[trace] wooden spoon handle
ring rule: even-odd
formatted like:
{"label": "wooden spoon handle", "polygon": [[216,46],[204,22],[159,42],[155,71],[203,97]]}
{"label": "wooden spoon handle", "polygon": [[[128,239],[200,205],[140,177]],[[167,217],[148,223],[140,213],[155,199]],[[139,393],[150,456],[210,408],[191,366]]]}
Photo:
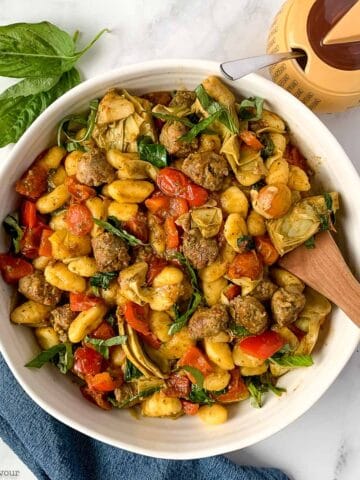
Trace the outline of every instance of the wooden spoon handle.
{"label": "wooden spoon handle", "polygon": [[348,317],[357,325],[360,327],[360,284],[350,271],[330,233],[326,232],[322,232],[316,236],[316,248],[310,250],[302,246],[289,254],[284,256],[279,262],[281,266],[297,276],[307,284],[325,296],[345,312]]}

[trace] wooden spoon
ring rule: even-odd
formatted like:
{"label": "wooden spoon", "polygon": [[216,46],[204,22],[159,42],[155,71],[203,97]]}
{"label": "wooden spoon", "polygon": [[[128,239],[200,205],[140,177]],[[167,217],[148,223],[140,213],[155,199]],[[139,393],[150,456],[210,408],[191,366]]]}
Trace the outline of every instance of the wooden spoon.
{"label": "wooden spoon", "polygon": [[348,317],[360,328],[360,284],[352,274],[344,260],[333,238],[328,231],[317,234],[315,241],[316,247],[313,249],[308,249],[303,245],[297,248],[280,259],[279,264],[284,268],[298,277],[306,284],[325,296],[345,312]]}

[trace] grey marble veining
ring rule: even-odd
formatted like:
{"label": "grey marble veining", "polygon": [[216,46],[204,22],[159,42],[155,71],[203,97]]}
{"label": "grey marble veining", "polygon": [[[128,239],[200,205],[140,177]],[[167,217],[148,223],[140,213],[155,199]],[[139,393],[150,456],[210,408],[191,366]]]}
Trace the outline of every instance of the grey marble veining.
{"label": "grey marble veining", "polygon": [[[203,58],[217,60],[225,60],[259,54],[264,52],[268,29],[283,0],[101,0],[0,0],[0,23],[5,24],[20,21],[32,21],[49,20],[70,32],[79,29],[82,33],[80,40],[81,46],[105,26],[112,30],[79,63],[84,78],[88,78],[118,66],[156,58]],[[294,480],[360,480],[360,352],[357,351],[339,377],[315,406],[295,422],[276,435],[249,448],[228,455],[238,463],[280,467]],[[338,139],[360,172],[360,109],[356,109],[341,114],[321,116],[323,120]],[[0,441],[0,469],[20,469],[22,480],[29,480],[35,478],[31,474]],[[10,83],[0,78],[0,90]],[[0,155],[5,156],[8,149],[2,149]]]}

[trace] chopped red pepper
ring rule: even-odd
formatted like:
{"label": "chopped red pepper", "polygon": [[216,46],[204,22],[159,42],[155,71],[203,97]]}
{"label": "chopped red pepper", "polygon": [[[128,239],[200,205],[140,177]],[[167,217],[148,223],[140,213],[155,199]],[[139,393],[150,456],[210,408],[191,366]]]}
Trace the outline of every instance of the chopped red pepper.
{"label": "chopped red pepper", "polygon": [[138,212],[135,217],[123,223],[125,230],[132,234],[138,239],[145,243],[148,241],[149,233],[147,223],[147,219],[146,215],[142,212]]}
{"label": "chopped red pepper", "polygon": [[70,297],[70,309],[75,312],[79,312],[88,310],[90,308],[103,302],[102,299],[93,295],[87,295],[84,293],[80,293],[70,292],[69,299]]}
{"label": "chopped red pepper", "polygon": [[100,392],[109,392],[120,386],[120,382],[113,380],[109,372],[103,372],[93,375],[86,375],[86,381],[90,389]]}
{"label": "chopped red pepper", "polygon": [[113,328],[107,321],[103,321],[95,330],[91,332],[90,337],[99,339],[106,340],[115,336],[115,333]]}
{"label": "chopped red pepper", "polygon": [[9,254],[0,254],[0,267],[1,273],[5,282],[10,284],[15,283],[21,278],[25,276],[30,275],[34,270],[32,265],[28,262],[20,258],[13,256]]}
{"label": "chopped red pepper", "polygon": [[49,242],[49,237],[53,234],[53,230],[49,229],[43,229],[41,235],[40,245],[38,251],[39,256],[43,256],[50,257],[52,256],[52,246],[50,240]]}
{"label": "chopped red pepper", "polygon": [[124,313],[125,319],[132,328],[138,332],[146,336],[150,333],[148,321],[149,310],[148,306],[140,306],[133,302],[129,301],[124,305]]}
{"label": "chopped red pepper", "polygon": [[21,209],[21,223],[26,227],[30,228],[34,228],[36,225],[38,220],[37,219],[37,215],[36,204],[31,201],[27,200],[23,202]]}
{"label": "chopped red pepper", "polygon": [[181,358],[178,363],[179,366],[189,366],[193,367],[197,369],[205,376],[212,372],[213,369],[206,356],[195,346],[191,346],[185,353]]}
{"label": "chopped red pepper", "polygon": [[179,247],[180,241],[179,233],[176,226],[174,219],[170,217],[167,217],[164,224],[164,227],[166,239],[166,248],[167,250],[176,249]]}
{"label": "chopped red pepper", "polygon": [[239,342],[236,348],[240,348],[246,353],[260,359],[266,359],[270,357],[280,349],[284,346],[285,342],[284,338],[280,336],[276,331],[268,330],[261,334],[254,336],[249,336],[245,338]]}

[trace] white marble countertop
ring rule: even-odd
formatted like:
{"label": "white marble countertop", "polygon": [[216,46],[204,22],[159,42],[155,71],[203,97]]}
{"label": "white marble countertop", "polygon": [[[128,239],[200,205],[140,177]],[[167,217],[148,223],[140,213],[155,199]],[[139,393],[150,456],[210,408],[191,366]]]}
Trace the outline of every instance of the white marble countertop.
{"label": "white marble countertop", "polygon": [[[267,32],[273,18],[283,1],[277,0],[104,0],[100,2],[93,0],[1,0],[0,25],[23,21],[33,22],[46,19],[71,32],[79,29],[83,34],[83,40],[87,40],[104,27],[111,28],[111,33],[103,38],[80,63],[83,76],[87,78],[116,67],[144,60],[163,58],[200,58],[216,60],[222,60],[264,53]],[[337,380],[313,408],[286,429],[268,439],[241,451],[232,453],[228,456],[238,463],[279,467],[295,480],[355,480],[360,478],[360,353],[358,349]],[[322,116],[322,120],[336,136],[360,172],[360,108],[342,114]],[[0,470],[20,470],[18,480],[29,480],[34,478],[30,472],[0,440]],[[0,79],[0,89],[7,84]],[[0,154],[7,154],[5,148]]]}

